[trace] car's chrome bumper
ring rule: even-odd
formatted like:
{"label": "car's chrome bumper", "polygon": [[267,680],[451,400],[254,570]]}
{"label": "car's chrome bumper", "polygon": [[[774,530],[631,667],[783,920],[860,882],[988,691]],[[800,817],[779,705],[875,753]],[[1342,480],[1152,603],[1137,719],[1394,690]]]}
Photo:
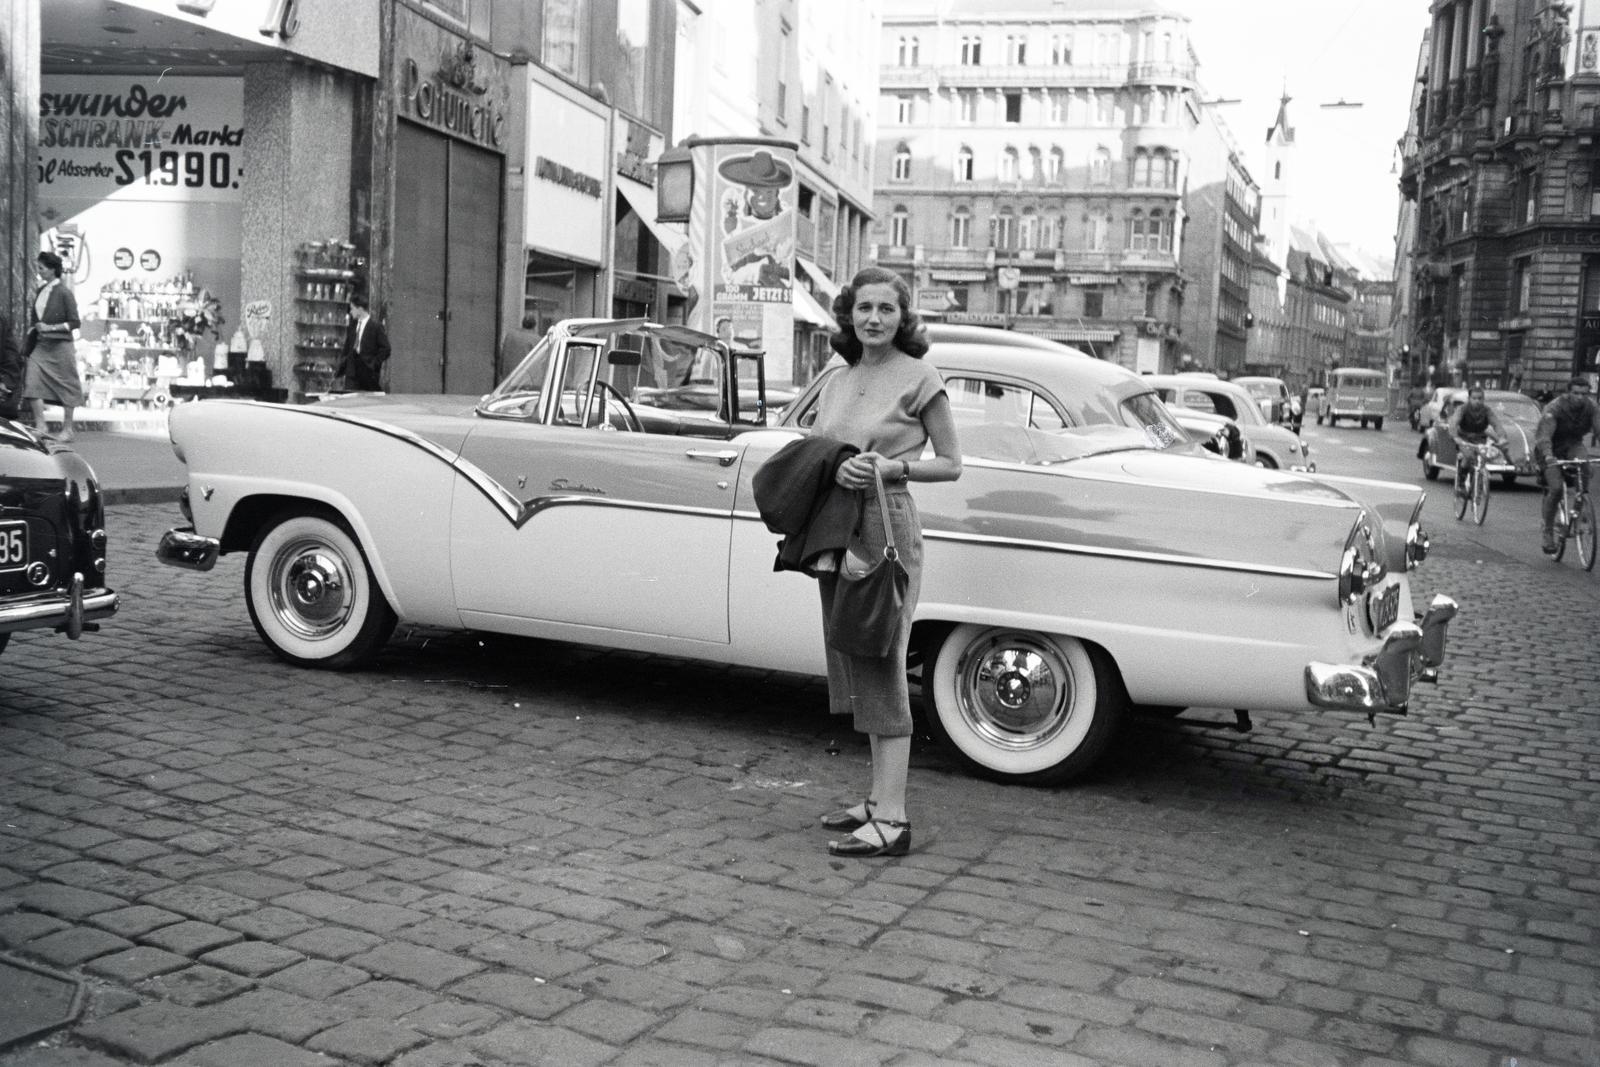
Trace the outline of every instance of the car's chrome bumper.
{"label": "car's chrome bumper", "polygon": [[51,628],[65,633],[69,638],[78,639],[87,624],[113,615],[119,608],[119,596],[114,592],[105,588],[84,589],[81,575],[76,575],[66,592],[54,591],[31,594],[9,600],[0,607],[0,634],[27,630]]}
{"label": "car's chrome bumper", "polygon": [[1291,465],[1290,471],[1296,473],[1305,473],[1312,474],[1316,473],[1317,469],[1316,463],[1308,459],[1304,464]]}
{"label": "car's chrome bumper", "polygon": [[1437,595],[1417,623],[1397,623],[1391,627],[1380,649],[1359,665],[1312,662],[1305,669],[1306,696],[1313,706],[1342,710],[1403,713],[1407,708],[1411,686],[1414,680],[1437,681],[1438,670],[1445,656],[1449,623],[1457,613],[1457,603],[1447,596]]}
{"label": "car's chrome bumper", "polygon": [[180,527],[168,530],[162,537],[156,552],[158,560],[169,565],[207,572],[214,566],[220,552],[220,542],[216,539],[199,535],[190,527]]}

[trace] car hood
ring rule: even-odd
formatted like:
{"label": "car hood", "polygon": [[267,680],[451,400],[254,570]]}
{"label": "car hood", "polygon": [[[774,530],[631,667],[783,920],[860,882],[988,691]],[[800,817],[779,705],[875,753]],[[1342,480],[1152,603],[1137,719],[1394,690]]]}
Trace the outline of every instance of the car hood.
{"label": "car hood", "polygon": [[474,395],[412,395],[392,396],[380,394],[349,393],[326,398],[313,408],[316,413],[344,416],[356,421],[367,421],[385,424],[417,434],[453,454],[459,454],[468,435],[480,421],[475,409],[482,397]]}

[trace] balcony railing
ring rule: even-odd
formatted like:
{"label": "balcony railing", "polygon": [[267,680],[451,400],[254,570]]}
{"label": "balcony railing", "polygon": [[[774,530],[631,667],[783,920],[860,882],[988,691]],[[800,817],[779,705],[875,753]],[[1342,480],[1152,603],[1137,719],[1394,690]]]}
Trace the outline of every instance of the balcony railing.
{"label": "balcony railing", "polygon": [[1193,82],[1195,68],[1189,64],[1167,63],[1136,64],[1052,66],[1038,65],[949,65],[910,67],[884,66],[880,71],[880,87],[885,89],[927,86],[931,84],[962,87],[1010,86],[1029,88],[1118,85],[1131,81],[1147,82],[1152,81]]}

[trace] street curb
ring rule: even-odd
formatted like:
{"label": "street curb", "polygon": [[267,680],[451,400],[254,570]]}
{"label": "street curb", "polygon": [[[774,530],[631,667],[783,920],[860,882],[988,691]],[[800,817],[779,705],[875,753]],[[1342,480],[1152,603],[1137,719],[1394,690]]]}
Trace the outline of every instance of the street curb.
{"label": "street curb", "polygon": [[102,499],[105,506],[170,503],[175,504],[180,500],[183,491],[182,487],[161,486],[157,487],[139,487],[102,490]]}

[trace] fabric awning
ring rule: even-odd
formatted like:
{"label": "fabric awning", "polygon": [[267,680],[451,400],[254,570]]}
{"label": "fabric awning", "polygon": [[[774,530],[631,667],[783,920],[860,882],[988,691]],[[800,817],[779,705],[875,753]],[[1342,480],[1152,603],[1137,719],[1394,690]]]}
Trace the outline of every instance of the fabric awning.
{"label": "fabric awning", "polygon": [[823,329],[832,330],[838,328],[835,320],[803,287],[796,285],[792,289],[795,320]]}
{"label": "fabric awning", "polygon": [[687,234],[674,228],[674,224],[657,222],[655,218],[656,210],[653,190],[642,184],[618,175],[616,179],[616,187],[628,205],[670,257],[676,254],[677,250],[687,242]]}
{"label": "fabric awning", "polygon": [[1117,339],[1118,331],[1113,330],[1081,328],[1083,329],[1067,329],[1026,331],[1050,340],[1068,342],[1076,341],[1087,342],[1111,342]]}
{"label": "fabric awning", "polygon": [[805,272],[831,300],[837,297],[842,288],[813,262],[805,257],[796,255],[796,261],[801,270]]}

